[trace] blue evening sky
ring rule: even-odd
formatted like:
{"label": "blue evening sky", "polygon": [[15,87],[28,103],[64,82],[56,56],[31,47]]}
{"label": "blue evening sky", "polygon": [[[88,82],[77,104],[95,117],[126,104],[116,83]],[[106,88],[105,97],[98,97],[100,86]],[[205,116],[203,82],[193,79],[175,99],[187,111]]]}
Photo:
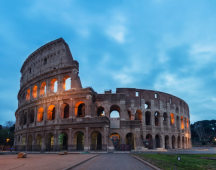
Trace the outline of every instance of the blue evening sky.
{"label": "blue evening sky", "polygon": [[83,86],[91,86],[99,93],[103,93],[105,89],[111,89],[115,91],[115,87],[125,87],[156,90],[172,94],[181,98],[187,102],[190,108],[191,122],[206,119],[210,120],[216,118],[216,0],[145,0],[131,0],[133,1],[113,0],[106,1],[98,0],[63,0],[59,1],[51,0],[22,0],[16,1],[8,0],[6,1],[0,1],[0,113],[0,124],[4,124],[6,120],[15,120],[14,114],[18,106],[17,97],[19,89],[20,73],[20,69],[24,61],[31,53],[44,44],[61,37],[69,44],[73,56],[80,64],[80,75]]}

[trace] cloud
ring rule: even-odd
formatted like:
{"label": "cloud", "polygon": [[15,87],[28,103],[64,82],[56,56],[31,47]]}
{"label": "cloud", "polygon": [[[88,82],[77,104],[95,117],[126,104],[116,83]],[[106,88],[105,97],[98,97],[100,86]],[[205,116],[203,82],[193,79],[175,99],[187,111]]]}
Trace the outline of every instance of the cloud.
{"label": "cloud", "polygon": [[131,76],[124,73],[113,73],[113,77],[115,80],[115,82],[116,80],[119,84],[126,85],[130,83],[134,82],[133,76],[132,78]]}

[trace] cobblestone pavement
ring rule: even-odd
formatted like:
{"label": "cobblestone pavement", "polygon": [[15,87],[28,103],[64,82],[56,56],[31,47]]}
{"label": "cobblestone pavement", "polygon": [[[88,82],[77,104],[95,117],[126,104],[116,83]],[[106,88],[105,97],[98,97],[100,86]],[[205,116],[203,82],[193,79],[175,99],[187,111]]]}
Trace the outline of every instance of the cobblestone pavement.
{"label": "cobblestone pavement", "polygon": [[101,155],[94,158],[72,169],[75,170],[151,170],[153,169],[147,166],[143,163],[132,157],[127,154],[101,154]]}

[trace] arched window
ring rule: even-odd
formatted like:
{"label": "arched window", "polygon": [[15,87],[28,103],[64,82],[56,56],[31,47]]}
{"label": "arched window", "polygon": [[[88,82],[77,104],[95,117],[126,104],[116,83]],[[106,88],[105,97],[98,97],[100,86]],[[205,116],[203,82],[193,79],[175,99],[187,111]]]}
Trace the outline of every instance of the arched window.
{"label": "arched window", "polygon": [[145,109],[151,109],[151,105],[150,102],[146,102],[145,105]]}
{"label": "arched window", "polygon": [[78,117],[85,117],[85,106],[84,102],[80,101],[76,103],[75,106],[75,115]]}
{"label": "arched window", "polygon": [[40,95],[42,95],[46,94],[46,82],[42,82],[41,84],[40,91]]}
{"label": "arched window", "polygon": [[37,122],[39,122],[43,121],[44,110],[43,107],[41,107],[38,109],[37,118]]}
{"label": "arched window", "polygon": [[26,99],[27,101],[30,100],[30,89],[27,90]]}
{"label": "arched window", "polygon": [[129,118],[129,120],[132,120],[131,112],[128,108],[127,110]]}
{"label": "arched window", "polygon": [[174,121],[175,123],[174,118],[174,114],[172,112],[170,115],[170,124],[173,125],[174,125]]}
{"label": "arched window", "polygon": [[166,125],[168,124],[168,120],[167,122],[168,116],[166,112],[164,112],[163,115],[163,124]]}
{"label": "arched window", "polygon": [[67,90],[71,89],[71,80],[70,76],[66,76],[63,78],[62,85],[62,86],[64,90]]}
{"label": "arched window", "polygon": [[184,123],[183,116],[181,116],[181,129],[184,129]]}
{"label": "arched window", "polygon": [[159,112],[155,112],[155,126],[159,126],[159,121],[160,113]]}
{"label": "arched window", "polygon": [[64,102],[61,106],[60,111],[61,112],[60,115],[61,118],[69,118],[69,105],[65,103]]}
{"label": "arched window", "polygon": [[35,98],[37,97],[37,87],[36,84],[33,88],[32,93],[32,97]]}
{"label": "arched window", "polygon": [[55,78],[51,80],[50,85],[50,91],[55,93],[56,91],[57,93],[57,89],[58,83],[56,78]]}
{"label": "arched window", "polygon": [[119,118],[120,116],[120,107],[117,105],[112,105],[110,108],[110,118]]}
{"label": "arched window", "polygon": [[189,122],[187,118],[187,128],[189,128]]}
{"label": "arched window", "polygon": [[97,116],[105,116],[104,108],[101,106],[97,108]]}
{"label": "arched window", "polygon": [[151,113],[148,111],[145,113],[146,125],[151,125],[150,120],[151,122]]}
{"label": "arched window", "polygon": [[47,113],[47,120],[54,120],[55,118],[55,106],[54,105],[50,105],[48,108]]}
{"label": "arched window", "polygon": [[31,110],[30,114],[29,112],[29,123],[33,123],[34,121],[34,110]]}
{"label": "arched window", "polygon": [[141,120],[142,122],[142,112],[139,110],[137,110],[135,114],[135,120]]}

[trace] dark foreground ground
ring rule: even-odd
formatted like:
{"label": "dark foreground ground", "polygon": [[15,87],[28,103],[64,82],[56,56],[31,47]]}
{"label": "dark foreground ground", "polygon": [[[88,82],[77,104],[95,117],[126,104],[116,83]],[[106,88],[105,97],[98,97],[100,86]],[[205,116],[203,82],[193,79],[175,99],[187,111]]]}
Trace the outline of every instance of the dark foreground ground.
{"label": "dark foreground ground", "polygon": [[152,170],[152,169],[141,162],[132,157],[127,154],[101,154],[101,155],[94,158],[72,169],[75,170]]}

